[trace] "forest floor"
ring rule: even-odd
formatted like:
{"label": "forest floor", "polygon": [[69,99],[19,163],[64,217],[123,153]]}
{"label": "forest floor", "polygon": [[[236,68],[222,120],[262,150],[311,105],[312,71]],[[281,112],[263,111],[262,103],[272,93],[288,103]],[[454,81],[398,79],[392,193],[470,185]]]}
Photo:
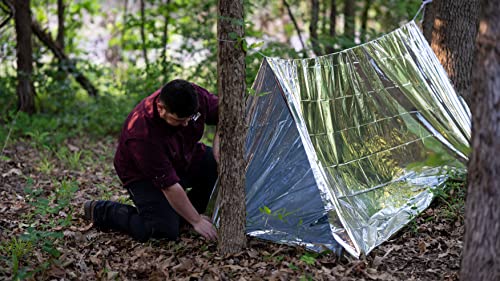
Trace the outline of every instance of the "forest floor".
{"label": "forest floor", "polygon": [[227,256],[218,255],[215,242],[204,241],[193,232],[183,233],[179,242],[155,241],[141,244],[122,234],[98,232],[81,218],[81,205],[88,199],[108,199],[127,202],[127,196],[114,173],[112,162],[115,145],[114,139],[102,139],[98,141],[88,139],[66,140],[64,145],[54,150],[32,140],[14,140],[8,145],[0,159],[0,279],[77,280],[267,280],[458,280],[464,226],[463,221],[463,184],[456,184],[431,205],[432,206],[389,240],[359,260],[346,256],[339,258],[332,254],[317,254],[309,252],[300,247],[287,246],[249,238],[247,247],[239,254]]}

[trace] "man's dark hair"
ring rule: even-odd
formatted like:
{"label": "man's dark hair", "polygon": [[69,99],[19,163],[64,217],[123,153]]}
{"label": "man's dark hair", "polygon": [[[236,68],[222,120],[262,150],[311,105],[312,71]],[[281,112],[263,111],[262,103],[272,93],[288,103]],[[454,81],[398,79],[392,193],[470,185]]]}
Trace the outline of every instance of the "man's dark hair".
{"label": "man's dark hair", "polygon": [[197,92],[191,83],[187,81],[179,79],[177,79],[169,82],[162,87],[159,98],[169,112],[173,114],[176,114],[179,118],[183,118],[191,116],[197,112],[199,105]]}

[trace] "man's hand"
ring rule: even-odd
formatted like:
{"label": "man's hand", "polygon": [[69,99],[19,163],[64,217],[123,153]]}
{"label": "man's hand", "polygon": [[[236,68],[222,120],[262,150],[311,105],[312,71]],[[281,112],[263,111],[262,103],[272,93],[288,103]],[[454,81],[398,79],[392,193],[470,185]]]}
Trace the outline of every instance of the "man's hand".
{"label": "man's hand", "polygon": [[194,227],[195,231],[200,234],[207,239],[213,240],[217,238],[216,231],[209,218],[198,213],[190,201],[185,192],[180,184],[177,183],[167,188],[162,190],[168,201],[175,211]]}
{"label": "man's hand", "polygon": [[194,223],[193,224],[194,230],[198,233],[204,237],[209,240],[216,240],[217,238],[217,234],[215,229],[210,219],[205,216],[200,216],[200,220]]}

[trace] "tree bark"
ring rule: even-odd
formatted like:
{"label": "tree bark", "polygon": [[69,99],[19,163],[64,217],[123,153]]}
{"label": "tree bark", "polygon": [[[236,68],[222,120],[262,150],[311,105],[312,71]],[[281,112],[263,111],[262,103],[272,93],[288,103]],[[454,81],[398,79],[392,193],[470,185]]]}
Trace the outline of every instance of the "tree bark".
{"label": "tree bark", "polygon": [[435,7],[432,3],[428,3],[424,8],[424,11],[422,27],[424,36],[428,43],[429,43],[430,46],[432,42],[432,33],[434,21],[436,15],[436,11]]}
{"label": "tree bark", "polygon": [[143,55],[147,70],[149,67],[149,62],[148,58],[146,42],[145,29],[145,3],[144,1],[146,0],[140,0],[140,8],[141,18],[140,31],[142,43],[142,47]]}
{"label": "tree bark", "polygon": [[344,36],[345,36],[350,39],[354,42],[355,36],[355,8],[354,4],[355,2],[351,0],[345,0],[344,3]]}
{"label": "tree bark", "polygon": [[64,14],[65,12],[65,5],[64,0],[58,0],[57,3],[58,24],[58,29],[56,39],[56,41],[61,49],[64,50],[65,46],[64,42],[65,24]]}
{"label": "tree bark", "polygon": [[30,4],[30,0],[17,0],[13,1],[16,36],[17,42],[16,46],[17,60],[17,78],[18,82],[17,86],[18,104],[18,109],[31,114],[35,112],[35,102],[34,104],[35,91],[32,80],[33,66],[32,43],[31,38],[32,30],[30,24],[31,19]]}
{"label": "tree bark", "polygon": [[479,9],[479,0],[457,0],[453,1],[443,0],[436,0],[432,3],[435,9],[435,18],[433,24],[431,46],[433,50],[446,70],[455,89],[459,95],[463,97],[468,104],[470,104],[471,98],[471,74],[475,48],[474,41],[477,33]]}
{"label": "tree bark", "polygon": [[311,10],[311,20],[309,28],[311,39],[312,48],[315,55],[317,56],[321,55],[321,49],[319,45],[318,39],[318,35],[317,28],[318,30],[319,10],[319,0],[311,0],[312,7]]}
{"label": "tree bark", "polygon": [[468,191],[466,205],[464,249],[461,270],[461,280],[500,280],[500,209],[498,205],[500,201],[500,159],[498,155],[500,148],[500,26],[500,0],[483,1],[481,3],[481,17],[478,37],[476,42],[477,46],[477,54],[474,66],[473,79],[473,95],[471,100],[472,124],[472,153],[468,168]]}
{"label": "tree bark", "polygon": [[52,38],[49,34],[42,30],[42,29],[36,21],[32,19],[31,24],[31,28],[33,32],[41,42],[45,44],[60,61],[62,64],[66,65],[68,72],[73,75],[76,81],[87,91],[90,96],[97,96],[98,93],[96,88],[92,84],[76,67],[74,63],[69,59],[65,53]]}
{"label": "tree bark", "polygon": [[[337,9],[336,4],[336,0],[331,0],[330,14],[329,21],[330,19],[329,35],[332,39],[335,38],[336,33],[335,28],[336,30],[336,15]],[[336,50],[335,49],[333,45],[327,47],[327,53],[331,54],[332,53]]]}
{"label": "tree bark", "polygon": [[283,0],[283,4],[284,4],[287,10],[289,16],[293,23],[298,35],[300,42],[302,46],[302,52],[304,57],[307,57],[306,47],[302,38],[301,32],[299,27],[289,5],[286,0]]}
{"label": "tree bark", "polygon": [[218,128],[220,135],[221,149],[219,173],[220,187],[220,226],[218,236],[218,250],[223,254],[239,252],[246,244],[245,226],[246,222],[245,187],[245,179],[244,150],[246,134],[246,126],[244,122],[245,108],[245,93],[246,89],[245,78],[245,55],[240,39],[235,42],[228,35],[234,33],[242,40],[244,36],[243,13],[243,0],[218,0],[218,6],[219,12],[217,30],[219,40],[218,47],[218,67],[219,119]]}
{"label": "tree bark", "polygon": [[367,35],[367,29],[368,15],[369,9],[370,9],[373,2],[373,0],[366,0],[363,9],[361,17],[361,33],[360,38],[361,42],[365,42],[368,40]]}

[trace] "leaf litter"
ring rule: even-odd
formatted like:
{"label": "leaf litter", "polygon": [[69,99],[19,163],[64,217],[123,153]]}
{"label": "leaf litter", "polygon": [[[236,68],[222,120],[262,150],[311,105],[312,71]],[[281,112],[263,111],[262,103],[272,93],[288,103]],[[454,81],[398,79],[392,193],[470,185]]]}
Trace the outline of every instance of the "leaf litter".
{"label": "leaf litter", "polygon": [[[192,231],[183,232],[178,242],[155,240],[144,243],[139,243],[120,233],[98,231],[81,218],[81,205],[88,199],[109,199],[124,202],[128,200],[126,195],[113,171],[112,160],[115,144],[112,139],[104,139],[97,142],[81,139],[66,140],[65,145],[71,153],[79,153],[78,167],[69,168],[68,160],[46,151],[42,152],[26,141],[19,141],[6,149],[0,161],[0,273],[0,280],[10,280],[17,277],[34,280],[258,280],[458,280],[464,228],[462,212],[453,218],[441,215],[447,211],[446,204],[435,201],[428,210],[386,242],[358,260],[345,256],[338,258],[333,253],[311,254],[301,247],[281,245],[248,237],[247,247],[237,254],[223,256],[217,253],[217,242],[205,241]],[[49,238],[21,238],[28,233],[36,233]],[[64,182],[77,186],[77,190],[65,192]],[[59,210],[56,206],[69,197],[68,204]]]}

